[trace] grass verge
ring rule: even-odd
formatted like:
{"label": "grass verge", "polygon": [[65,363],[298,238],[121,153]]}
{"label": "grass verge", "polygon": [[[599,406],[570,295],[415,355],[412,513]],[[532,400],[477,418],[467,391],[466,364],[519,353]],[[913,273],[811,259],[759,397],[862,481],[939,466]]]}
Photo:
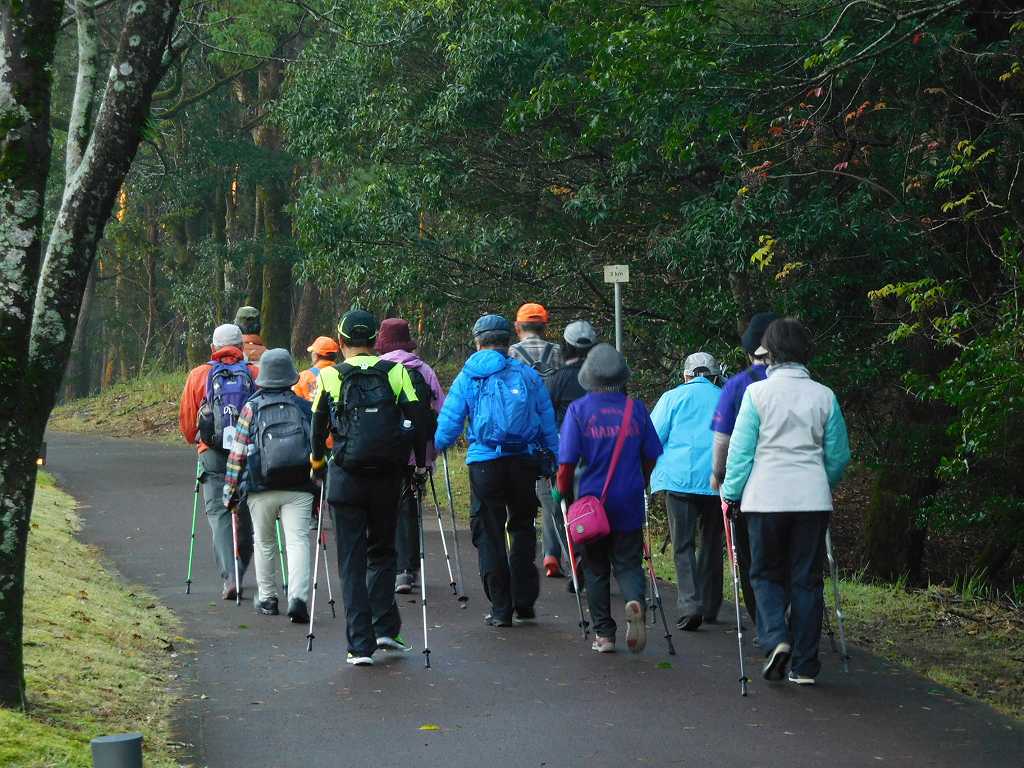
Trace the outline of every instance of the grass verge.
{"label": "grass verge", "polygon": [[182,643],[173,614],[139,589],[131,589],[104,568],[96,552],[73,538],[79,524],[74,499],[58,490],[49,476],[40,473],[33,512],[27,565],[25,647],[27,685],[31,704],[28,714],[0,709],[0,765],[16,768],[91,767],[89,740],[99,735],[133,731],[143,732],[146,765],[151,768],[169,768],[180,765],[171,755],[169,716],[174,695],[170,688],[173,644]]}

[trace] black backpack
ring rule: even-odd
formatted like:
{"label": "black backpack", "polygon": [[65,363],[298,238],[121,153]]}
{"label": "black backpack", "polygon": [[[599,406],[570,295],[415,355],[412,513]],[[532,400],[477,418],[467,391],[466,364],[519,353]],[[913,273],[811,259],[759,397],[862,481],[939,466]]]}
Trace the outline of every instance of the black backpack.
{"label": "black backpack", "polygon": [[258,394],[248,401],[254,412],[250,430],[253,444],[253,453],[247,462],[251,481],[247,487],[252,492],[267,490],[290,490],[303,487],[309,483],[309,458],[311,447],[311,421],[308,409],[303,408],[299,398],[290,391]]}
{"label": "black backpack", "polygon": [[332,414],[332,428],[335,436],[334,463],[347,470],[362,471],[393,469],[407,464],[412,445],[413,425],[403,417],[396,393],[392,388],[388,373],[396,363],[379,361],[373,365],[365,368],[343,363],[336,365],[341,379],[341,396]]}
{"label": "black backpack", "polygon": [[437,425],[437,415],[432,407],[435,399],[433,391],[420,371],[417,368],[407,367],[418,401],[424,408],[424,416],[429,440],[432,441]]}
{"label": "black backpack", "polygon": [[534,360],[532,356],[524,348],[520,346],[516,348],[518,354],[528,366],[532,368],[545,380],[552,376],[557,370],[555,366],[551,364],[550,360],[556,347],[555,343],[547,342],[542,354],[540,360]]}

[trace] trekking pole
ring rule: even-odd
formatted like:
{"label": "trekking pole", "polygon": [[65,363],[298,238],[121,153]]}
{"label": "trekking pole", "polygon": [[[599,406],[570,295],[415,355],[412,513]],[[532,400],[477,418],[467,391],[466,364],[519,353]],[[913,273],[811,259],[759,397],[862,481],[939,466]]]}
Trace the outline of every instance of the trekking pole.
{"label": "trekking pole", "polygon": [[234,569],[236,593],[236,606],[240,606],[241,583],[240,582],[240,553],[238,537],[238,507],[237,503],[231,507],[234,560]]}
{"label": "trekking pole", "polygon": [[653,564],[650,543],[650,534],[648,510],[649,505],[648,496],[645,489],[644,494],[644,529],[642,537],[643,543],[643,553],[652,587],[652,591],[657,608],[660,614],[665,634],[669,655],[676,655],[672,637],[667,620]]}
{"label": "trekking pole", "polygon": [[332,618],[336,618],[336,602],[333,596],[333,591],[330,578],[328,554],[326,542],[327,542],[327,531],[324,529],[320,538],[320,542],[323,552],[325,576],[328,592],[328,603],[332,614]]}
{"label": "trekking pole", "polygon": [[835,560],[830,527],[825,532],[826,554],[829,562],[832,585],[834,608],[839,634],[839,640],[841,656],[844,672],[849,672],[849,657],[845,631],[844,616],[841,609],[838,566]]}
{"label": "trekking pole", "polygon": [[733,515],[723,497],[721,503],[726,539],[726,548],[731,568],[734,593],[734,601],[738,643],[741,696],[748,696],[748,679],[745,673],[745,666],[742,641],[742,625],[740,612],[739,591],[739,577],[735,544],[735,531]]}
{"label": "trekking pole", "polygon": [[580,620],[578,625],[581,631],[583,639],[586,640],[589,633],[589,623],[585,618],[580,591],[580,586],[577,576],[576,559],[569,527],[567,512],[567,504],[564,498],[561,502],[561,508],[563,520],[563,527],[566,535],[567,549],[569,555],[570,567],[572,574],[572,581],[578,606]]}
{"label": "trekking pole", "polygon": [[[315,548],[315,553],[313,575],[313,584],[309,614],[309,627],[307,635],[307,652],[311,652],[313,641],[315,637],[313,630],[315,611],[316,596],[318,587],[319,565],[321,548],[319,545],[322,541],[323,507],[325,482],[321,482],[320,495],[320,509],[317,518],[317,540],[318,544]],[[330,577],[329,570],[325,567],[329,586]],[[326,548],[324,548],[324,557],[326,566]]]}
{"label": "trekking pole", "polygon": [[451,516],[456,564],[458,599],[461,608],[466,609],[468,598],[465,593],[465,585],[463,574],[459,541],[457,532],[458,528],[455,511],[447,455],[447,451],[443,451],[442,456],[448,502]]}
{"label": "trekking pole", "polygon": [[433,469],[428,471],[429,481],[436,513],[437,519],[443,550],[448,572],[453,596],[458,596],[458,590],[455,578],[453,572],[445,535],[441,512],[433,476]]}
{"label": "trekking pole", "polygon": [[428,637],[427,606],[425,563],[425,540],[423,526],[423,487],[417,483],[415,490],[417,505],[417,513],[419,528],[420,568],[420,582],[423,628],[423,652],[426,670],[430,668],[430,652]]}
{"label": "trekking pole", "polygon": [[279,554],[279,558],[282,577],[282,582],[283,590],[286,596],[288,592],[288,574],[286,566],[282,541],[280,516],[275,519],[275,530]]}
{"label": "trekking pole", "polygon": [[193,511],[191,524],[190,543],[189,541],[186,583],[186,595],[191,593],[193,555],[194,551],[196,524],[201,486],[200,480],[202,476],[202,469],[201,462],[197,458]]}

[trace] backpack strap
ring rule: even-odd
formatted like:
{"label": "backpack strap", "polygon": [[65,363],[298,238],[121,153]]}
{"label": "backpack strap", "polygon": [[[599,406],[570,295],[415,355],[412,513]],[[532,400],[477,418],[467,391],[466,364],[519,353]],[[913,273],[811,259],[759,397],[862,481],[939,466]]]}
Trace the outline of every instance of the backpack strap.
{"label": "backpack strap", "polygon": [[546,366],[548,363],[553,353],[555,345],[549,341],[546,346],[540,362],[540,365]]}
{"label": "backpack strap", "polygon": [[633,400],[627,396],[622,420],[613,451],[613,453],[604,485],[601,496],[601,503],[605,501],[610,483],[615,473],[631,420],[633,409]]}
{"label": "backpack strap", "polygon": [[522,345],[515,345],[516,353],[524,359],[524,362],[531,367],[537,366],[537,362]]}

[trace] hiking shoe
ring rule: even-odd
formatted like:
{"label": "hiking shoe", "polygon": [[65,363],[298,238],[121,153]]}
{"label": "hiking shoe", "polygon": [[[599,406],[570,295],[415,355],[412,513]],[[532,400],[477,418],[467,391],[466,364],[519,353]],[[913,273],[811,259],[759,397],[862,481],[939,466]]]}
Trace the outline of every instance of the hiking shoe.
{"label": "hiking shoe", "polygon": [[254,599],[254,607],[257,614],[270,616],[279,615],[278,597],[271,597],[266,600],[259,600],[258,595]]}
{"label": "hiking shoe", "polygon": [[799,685],[814,685],[817,680],[813,677],[808,675],[804,675],[791,670],[788,675],[789,682]]}
{"label": "hiking shoe", "polygon": [[694,614],[681,617],[676,624],[676,628],[682,631],[695,631],[700,627],[703,622],[703,617],[699,614]]}
{"label": "hiking shoe", "polygon": [[409,594],[413,591],[414,577],[413,572],[406,570],[397,574],[396,578],[395,593],[400,594]]}
{"label": "hiking shoe", "polygon": [[536,622],[536,614],[535,609],[532,607],[524,607],[516,608],[513,613],[512,622],[514,624],[523,624]]}
{"label": "hiking shoe", "polygon": [[486,624],[493,627],[511,627],[513,623],[510,619],[505,619],[496,617],[489,613],[483,618]]}
{"label": "hiking shoe", "polygon": [[762,670],[762,675],[765,680],[772,681],[781,681],[785,675],[785,670],[791,654],[791,646],[787,643],[778,643],[769,655],[767,661]]}
{"label": "hiking shoe", "polygon": [[308,622],[310,618],[307,606],[305,601],[298,598],[289,600],[287,615],[292,623],[304,623]]}
{"label": "hiking shoe", "polygon": [[359,667],[364,667],[373,666],[374,662],[372,656],[360,655],[356,655],[349,651],[346,661],[347,664]]}
{"label": "hiking shoe", "polygon": [[615,642],[614,638],[603,637],[595,635],[595,638],[592,644],[592,651],[599,653],[611,653],[615,652]]}
{"label": "hiking shoe", "polygon": [[[224,582],[222,593],[222,599],[227,601],[236,600],[236,589],[233,581],[229,582]],[[238,590],[237,596],[240,600],[245,590]]]}
{"label": "hiking shoe", "polygon": [[376,638],[376,644],[378,649],[401,651],[405,652],[411,650],[411,647],[402,639],[400,635],[393,637],[383,636]]}
{"label": "hiking shoe", "polygon": [[644,610],[640,603],[636,600],[625,603],[625,613],[627,622],[626,637],[626,642],[628,650],[634,653],[639,653],[645,649],[647,637]]}
{"label": "hiking shoe", "polygon": [[546,577],[553,578],[564,578],[558,558],[551,555],[544,556],[543,563]]}

